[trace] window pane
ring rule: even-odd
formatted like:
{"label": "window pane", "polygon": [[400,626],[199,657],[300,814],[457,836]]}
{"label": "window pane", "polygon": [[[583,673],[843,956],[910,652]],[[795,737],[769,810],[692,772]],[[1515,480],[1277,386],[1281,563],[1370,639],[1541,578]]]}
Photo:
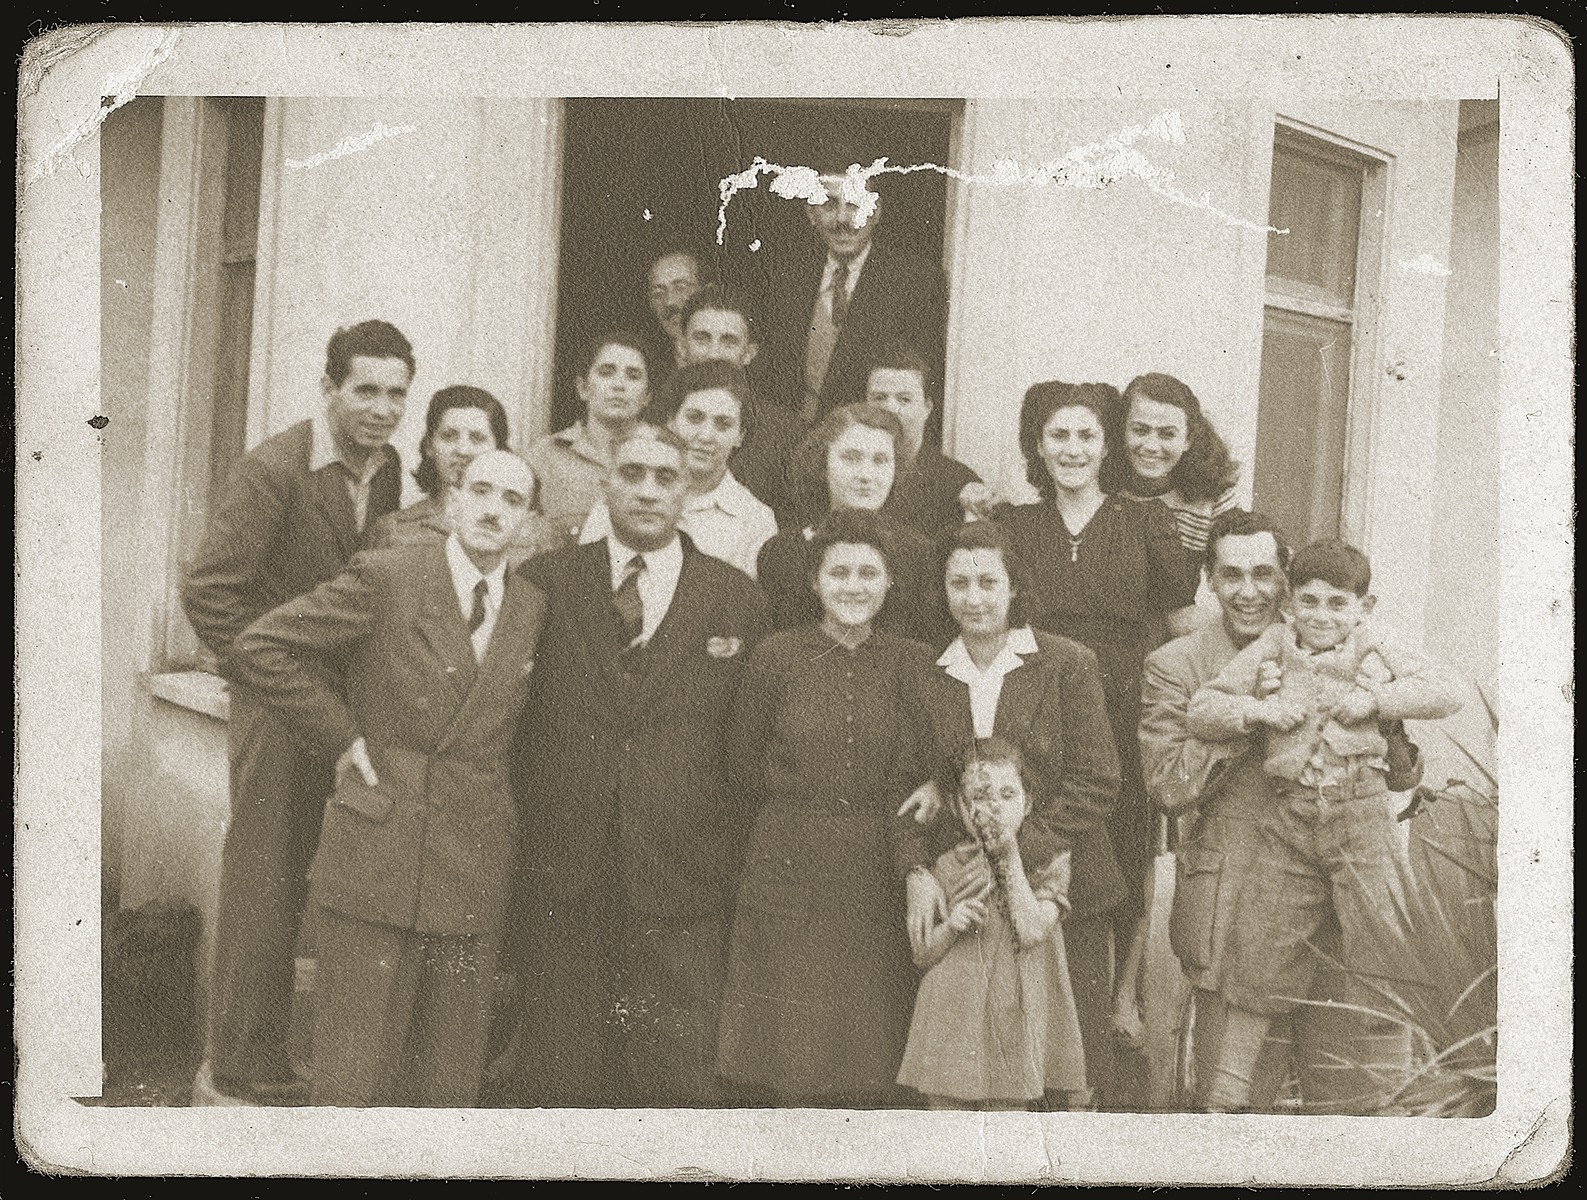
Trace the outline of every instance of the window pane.
{"label": "window pane", "polygon": [[1353,305],[1363,182],[1363,167],[1310,153],[1281,135],[1275,142],[1270,197],[1269,225],[1289,233],[1268,235],[1268,290],[1307,296],[1347,308]]}
{"label": "window pane", "polygon": [[1351,330],[1348,325],[1269,307],[1265,316],[1253,489],[1256,509],[1274,518],[1294,543],[1339,535],[1349,388]]}

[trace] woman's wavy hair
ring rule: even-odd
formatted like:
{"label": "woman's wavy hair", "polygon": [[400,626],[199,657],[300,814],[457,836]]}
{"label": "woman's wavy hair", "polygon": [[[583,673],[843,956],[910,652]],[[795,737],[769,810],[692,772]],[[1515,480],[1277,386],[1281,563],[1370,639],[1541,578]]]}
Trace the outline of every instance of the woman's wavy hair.
{"label": "woman's wavy hair", "polygon": [[839,544],[867,545],[875,549],[883,560],[890,582],[895,578],[896,542],[889,522],[871,510],[841,509],[830,512],[815,530],[809,544],[809,585],[813,588],[828,549]]}
{"label": "woman's wavy hair", "polygon": [[1000,554],[1013,591],[1008,614],[1008,628],[1016,629],[1029,624],[1025,599],[1028,594],[1028,572],[1002,525],[990,520],[974,520],[953,527],[939,539],[935,561],[938,567],[934,597],[940,607],[939,615],[944,628],[951,628],[955,624],[947,606],[946,585],[946,569],[952,554],[959,550],[996,552]]}
{"label": "woman's wavy hair", "polygon": [[817,520],[832,509],[826,474],[828,452],[832,444],[848,429],[856,425],[863,425],[886,432],[892,440],[896,458],[903,435],[902,427],[895,415],[878,404],[862,402],[842,406],[832,410],[811,428],[796,448],[789,462],[789,482],[797,510],[803,520]]}
{"label": "woman's wavy hair", "polygon": [[427,496],[436,497],[445,489],[436,462],[432,441],[445,414],[453,409],[474,408],[483,411],[487,416],[497,449],[507,449],[509,435],[508,418],[503,405],[494,395],[484,389],[468,385],[452,385],[439,390],[432,396],[426,413],[425,430],[420,442],[420,462],[412,474],[419,487]]}
{"label": "woman's wavy hair", "polygon": [[1106,429],[1108,441],[1121,450],[1103,463],[1103,490],[1111,492],[1129,488],[1134,478],[1124,447],[1124,436],[1132,400],[1137,397],[1177,407],[1187,415],[1186,451],[1167,477],[1170,486],[1188,501],[1216,500],[1239,480],[1240,466],[1231,456],[1224,441],[1203,413],[1199,400],[1185,383],[1165,373],[1148,373],[1136,377],[1125,388]]}
{"label": "woman's wavy hair", "polygon": [[[1053,414],[1066,407],[1085,407],[1095,414],[1104,434],[1104,444],[1111,458],[1116,443],[1109,426],[1120,395],[1111,385],[1100,383],[1068,384],[1056,380],[1034,384],[1024,395],[1020,410],[1019,445],[1026,464],[1026,478],[1045,501],[1055,500],[1056,489],[1041,453],[1042,432]],[[1100,478],[1106,492],[1108,458],[1104,458]]]}

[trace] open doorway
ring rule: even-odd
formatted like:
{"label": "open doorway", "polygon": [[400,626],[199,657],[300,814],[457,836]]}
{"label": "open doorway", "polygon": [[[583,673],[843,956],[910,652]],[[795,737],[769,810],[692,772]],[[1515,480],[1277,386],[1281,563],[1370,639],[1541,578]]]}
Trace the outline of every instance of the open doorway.
{"label": "open doorway", "polygon": [[[948,163],[955,122],[963,102],[955,100],[572,99],[565,101],[565,152],[552,429],[564,427],[580,415],[572,387],[573,359],[581,342],[604,329],[623,327],[647,335],[655,325],[646,303],[646,271],[656,254],[680,244],[700,250],[718,279],[759,305],[814,244],[804,205],[770,195],[764,176],[759,188],[739,192],[728,207],[724,243],[716,245],[720,179],[748,167],[756,156],[784,165],[814,165],[822,146],[838,142],[853,161],[868,162],[885,155],[893,164]],[[886,216],[876,231],[877,242],[942,261],[948,181],[935,171],[879,179]],[[763,354],[786,357],[786,347],[763,345]]]}

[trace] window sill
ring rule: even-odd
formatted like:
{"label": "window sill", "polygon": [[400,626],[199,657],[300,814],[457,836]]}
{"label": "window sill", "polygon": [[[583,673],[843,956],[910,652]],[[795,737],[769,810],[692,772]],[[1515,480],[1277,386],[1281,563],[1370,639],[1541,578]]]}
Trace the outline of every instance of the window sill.
{"label": "window sill", "polygon": [[145,678],[147,688],[152,695],[171,704],[223,721],[229,718],[229,697],[224,679],[209,672],[191,671],[149,674]]}

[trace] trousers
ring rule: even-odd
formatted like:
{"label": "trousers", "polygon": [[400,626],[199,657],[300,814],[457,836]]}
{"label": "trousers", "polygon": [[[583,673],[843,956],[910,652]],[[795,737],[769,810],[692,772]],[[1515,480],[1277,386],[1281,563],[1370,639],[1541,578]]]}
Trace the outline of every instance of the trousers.
{"label": "trousers", "polygon": [[306,749],[301,738],[278,719],[248,687],[231,684],[228,729],[230,819],[224,843],[214,939],[209,1056],[213,1075],[223,1087],[229,1081],[275,1081],[287,1070],[285,1048],[294,989],[295,949],[306,898],[308,873],[318,841],[325,802],[334,789],[334,760]]}

